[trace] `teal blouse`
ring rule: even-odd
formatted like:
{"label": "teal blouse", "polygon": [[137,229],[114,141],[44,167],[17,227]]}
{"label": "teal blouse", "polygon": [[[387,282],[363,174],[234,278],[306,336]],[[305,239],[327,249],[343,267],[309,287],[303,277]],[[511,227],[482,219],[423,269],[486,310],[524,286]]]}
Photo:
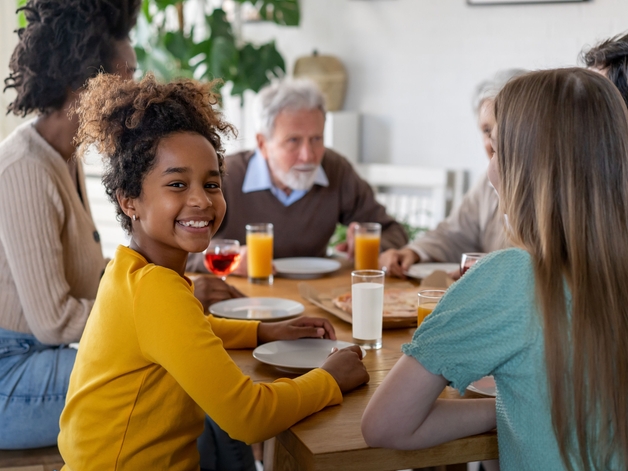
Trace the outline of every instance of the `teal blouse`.
{"label": "teal blouse", "polygon": [[444,376],[462,395],[470,383],[488,375],[494,375],[497,388],[496,409],[500,465],[502,470],[564,470],[552,426],[544,353],[544,341],[541,315],[536,306],[533,267],[530,255],[522,249],[507,249],[490,254],[483,258],[449,289],[436,308],[415,333],[411,342],[402,346],[403,353],[415,358],[431,373]]}

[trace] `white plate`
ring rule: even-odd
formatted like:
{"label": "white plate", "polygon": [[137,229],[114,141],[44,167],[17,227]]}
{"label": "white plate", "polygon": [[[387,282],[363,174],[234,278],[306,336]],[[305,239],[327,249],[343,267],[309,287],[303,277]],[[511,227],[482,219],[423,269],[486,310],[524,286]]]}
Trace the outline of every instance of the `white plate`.
{"label": "white plate", "polygon": [[483,395],[494,397],[496,396],[496,387],[495,382],[493,376],[487,376],[483,378],[470,384],[466,389]]}
{"label": "white plate", "polygon": [[[330,353],[333,347],[340,349],[353,345],[353,344],[337,340],[323,339],[300,339],[296,340],[284,340],[271,342],[258,346],[253,352],[253,356],[261,362],[274,366],[283,371],[300,374],[323,365]],[[362,348],[362,356],[366,356],[366,351]]]}
{"label": "white plate", "polygon": [[304,306],[300,303],[288,299],[265,297],[247,297],[226,300],[216,303],[210,306],[210,312],[217,316],[226,318],[246,320],[275,321],[296,317],[304,311]]}
{"label": "white plate", "polygon": [[421,279],[425,278],[435,271],[438,270],[449,272],[459,269],[460,265],[453,263],[419,263],[411,266],[406,273],[407,276],[412,278]]}
{"label": "white plate", "polygon": [[333,272],[339,269],[341,265],[339,261],[325,258],[303,257],[296,257],[292,258],[285,258],[272,260],[278,275],[291,278],[317,278]]}

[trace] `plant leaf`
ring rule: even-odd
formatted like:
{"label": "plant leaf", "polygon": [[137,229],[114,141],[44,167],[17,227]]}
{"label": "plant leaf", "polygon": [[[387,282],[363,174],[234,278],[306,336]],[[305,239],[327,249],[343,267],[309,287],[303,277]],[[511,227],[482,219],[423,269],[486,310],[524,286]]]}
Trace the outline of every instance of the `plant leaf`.
{"label": "plant leaf", "polygon": [[281,77],[285,72],[285,62],[283,58],[276,48],[274,40],[260,47],[260,59],[262,67],[277,77]]}
{"label": "plant leaf", "polygon": [[161,11],[165,10],[168,6],[174,5],[181,2],[183,0],[153,0],[153,2],[157,7]]}
{"label": "plant leaf", "polygon": [[261,6],[259,7],[260,15],[264,20],[271,20],[280,25],[293,26],[298,26],[300,22],[300,10],[298,0],[261,0]]}
{"label": "plant leaf", "polygon": [[207,76],[212,79],[219,78],[225,81],[231,80],[234,74],[233,65],[237,60],[238,51],[232,38],[222,37],[217,37],[212,42],[211,51],[208,57],[207,66]]}
{"label": "plant leaf", "polygon": [[[24,12],[20,11],[17,16],[17,20],[18,28],[25,28],[27,25],[27,21]],[[16,6],[19,8],[26,5],[27,1],[28,0],[17,0]]]}
{"label": "plant leaf", "polygon": [[232,34],[231,24],[227,21],[226,14],[221,8],[218,8],[213,11],[211,15],[206,15],[206,21],[210,29],[210,34],[212,38],[221,37],[225,37],[229,38],[234,39],[233,32]]}
{"label": "plant leaf", "polygon": [[172,54],[174,58],[178,59],[181,65],[181,68],[188,69],[190,68],[189,63],[194,44],[192,40],[179,31],[169,32],[164,35],[164,40],[163,42],[166,49]]}

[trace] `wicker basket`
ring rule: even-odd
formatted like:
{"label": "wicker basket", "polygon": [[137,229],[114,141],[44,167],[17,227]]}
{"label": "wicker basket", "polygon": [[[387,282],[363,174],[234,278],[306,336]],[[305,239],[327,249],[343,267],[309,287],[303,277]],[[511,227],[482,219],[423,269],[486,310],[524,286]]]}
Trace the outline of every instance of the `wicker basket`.
{"label": "wicker basket", "polygon": [[327,111],[336,111],[342,109],[346,92],[347,80],[347,73],[341,61],[333,56],[319,55],[315,50],[312,55],[299,58],[295,63],[293,74],[295,78],[308,78],[315,82],[319,87],[325,98]]}

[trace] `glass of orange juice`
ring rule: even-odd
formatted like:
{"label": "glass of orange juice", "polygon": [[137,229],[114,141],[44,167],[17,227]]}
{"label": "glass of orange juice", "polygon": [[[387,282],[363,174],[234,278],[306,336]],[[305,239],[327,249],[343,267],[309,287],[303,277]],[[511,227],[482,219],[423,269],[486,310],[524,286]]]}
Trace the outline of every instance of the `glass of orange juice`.
{"label": "glass of orange juice", "polygon": [[379,267],[378,259],[380,250],[381,230],[381,225],[378,223],[357,223],[355,227],[354,250],[355,266],[355,270],[377,270]]}
{"label": "glass of orange juice", "polygon": [[445,294],[445,290],[421,290],[418,294],[417,326],[417,329],[426,317],[431,314],[434,309],[441,298]]}
{"label": "glass of orange juice", "polygon": [[247,265],[248,277],[249,282],[264,284],[273,284],[272,268],[273,252],[273,224],[267,223],[246,224]]}

